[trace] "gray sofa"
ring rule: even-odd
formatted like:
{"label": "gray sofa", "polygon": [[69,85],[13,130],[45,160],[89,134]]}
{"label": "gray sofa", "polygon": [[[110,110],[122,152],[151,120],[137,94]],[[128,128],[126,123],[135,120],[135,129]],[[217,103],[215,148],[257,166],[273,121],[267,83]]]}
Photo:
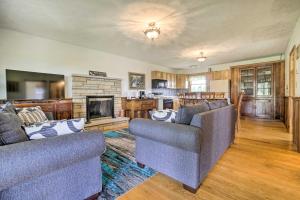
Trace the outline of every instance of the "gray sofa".
{"label": "gray sofa", "polygon": [[230,105],[216,109],[207,111],[193,115],[190,125],[140,119],[135,119],[130,122],[130,132],[136,136],[136,159],[140,166],[146,165],[183,183],[184,188],[192,192],[196,191],[209,172],[227,149],[233,143],[235,134],[236,111],[234,106]]}
{"label": "gray sofa", "polygon": [[57,200],[82,200],[99,193],[102,187],[101,172],[100,155],[104,152],[105,148],[104,138],[102,133],[78,133],[74,134],[66,135],[50,138],[23,142],[4,146],[0,146],[0,199],[3,200]]}

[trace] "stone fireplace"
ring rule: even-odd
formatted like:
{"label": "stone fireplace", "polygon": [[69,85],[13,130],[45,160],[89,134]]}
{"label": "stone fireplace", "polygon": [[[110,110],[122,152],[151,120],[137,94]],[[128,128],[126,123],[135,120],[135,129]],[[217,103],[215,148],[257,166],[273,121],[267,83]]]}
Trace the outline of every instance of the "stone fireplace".
{"label": "stone fireplace", "polygon": [[88,122],[91,122],[89,121],[95,119],[108,118],[113,118],[115,117],[114,110],[114,96],[87,96],[86,99],[86,117]]}
{"label": "stone fireplace", "polygon": [[[121,79],[116,78],[102,77],[83,75],[72,75],[72,87],[73,109],[73,114],[74,118],[82,117],[86,118],[90,117],[89,119],[113,117],[118,117],[121,109]],[[87,111],[89,106],[90,110],[89,117]]]}

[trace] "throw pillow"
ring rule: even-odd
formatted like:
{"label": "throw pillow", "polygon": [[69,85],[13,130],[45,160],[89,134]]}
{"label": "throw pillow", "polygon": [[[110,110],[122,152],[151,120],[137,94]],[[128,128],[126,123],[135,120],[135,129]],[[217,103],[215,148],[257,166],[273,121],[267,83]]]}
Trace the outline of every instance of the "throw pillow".
{"label": "throw pillow", "polygon": [[195,114],[204,112],[209,111],[209,107],[208,107],[207,103],[204,102],[198,105],[188,106],[181,106],[178,111],[175,119],[175,123],[181,124],[185,124],[189,125],[192,119]]}
{"label": "throw pillow", "polygon": [[35,124],[25,127],[25,129],[26,133],[30,140],[39,139],[50,137],[51,137],[68,134],[81,132],[84,128],[85,121],[83,117],[78,119],[62,120],[52,121],[48,121],[43,123]]}
{"label": "throw pillow", "polygon": [[158,111],[150,111],[150,115],[152,120],[160,121],[171,122],[175,122],[176,112],[177,111],[171,110],[162,110]]}
{"label": "throw pillow", "polygon": [[6,111],[1,111],[0,114],[0,146],[8,144],[11,144],[21,142],[28,141],[28,139],[22,127],[22,122],[19,118],[15,113],[5,112]]}
{"label": "throw pillow", "polygon": [[37,123],[42,123],[48,121],[48,120],[44,112],[42,111],[40,106],[36,106],[38,107],[19,108],[17,108],[17,114],[26,126]]}

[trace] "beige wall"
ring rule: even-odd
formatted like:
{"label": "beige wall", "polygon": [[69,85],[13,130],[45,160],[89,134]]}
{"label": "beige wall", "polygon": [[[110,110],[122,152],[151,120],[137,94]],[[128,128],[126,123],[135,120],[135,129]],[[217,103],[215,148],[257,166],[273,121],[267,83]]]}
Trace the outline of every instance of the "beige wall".
{"label": "beige wall", "polygon": [[[285,67],[286,85],[286,89],[285,93],[288,97],[289,93],[289,88],[288,90],[289,82],[289,55],[293,47],[293,46],[297,45],[296,46],[300,45],[300,18],[299,18],[295,27],[292,35],[285,53]],[[296,89],[295,94],[296,96],[300,96],[300,59],[297,60],[298,69],[296,73],[296,85],[295,83]]]}
{"label": "beige wall", "polygon": [[283,57],[285,56],[278,55],[276,56],[265,57],[263,58],[253,59],[241,61],[228,63],[215,65],[205,65],[205,63],[203,63],[203,66],[193,69],[179,70],[177,71],[178,73],[189,74],[197,73],[208,72],[208,69],[211,68],[213,72],[214,71],[219,71],[223,70],[230,69],[231,66],[244,65],[249,64],[266,62],[277,61],[285,58]]}
{"label": "beige wall", "polygon": [[[218,71],[228,69],[232,66],[272,61],[283,59],[281,55],[273,56],[262,58],[242,61],[215,65],[204,65],[196,69],[174,70],[169,68],[151,64],[99,51],[69,44],[14,31],[4,29],[0,29],[0,99],[6,98],[6,90],[5,69],[10,69],[39,72],[63,74],[66,78],[66,97],[72,97],[71,90],[72,86],[71,79],[71,74],[88,74],[88,70],[94,70],[107,72],[108,76],[122,79],[122,97],[137,92],[128,90],[128,72],[146,73],[146,89],[151,90],[151,71],[156,70],[177,73],[182,73],[187,74],[207,72],[209,67],[214,71]],[[288,58],[289,52],[295,44],[300,44],[300,18],[296,25],[290,41],[285,53],[285,57]],[[288,68],[289,64],[288,59],[286,59],[286,94],[288,94]],[[297,82],[296,94],[300,95],[300,74],[298,73],[296,78]]]}
{"label": "beige wall", "polygon": [[108,76],[122,79],[122,95],[125,96],[129,93],[136,93],[136,91],[129,91],[128,86],[128,72],[146,73],[146,88],[147,90],[151,89],[151,70],[157,70],[169,72],[175,72],[168,68],[155,65],[136,60],[131,59],[86,48],[65,43],[47,39],[23,33],[4,29],[0,29],[0,99],[6,98],[6,90],[5,69],[11,69],[46,73],[63,74],[66,78],[66,97],[72,97],[71,90],[72,87],[71,74],[83,74],[87,75],[89,70],[93,70],[107,72]]}

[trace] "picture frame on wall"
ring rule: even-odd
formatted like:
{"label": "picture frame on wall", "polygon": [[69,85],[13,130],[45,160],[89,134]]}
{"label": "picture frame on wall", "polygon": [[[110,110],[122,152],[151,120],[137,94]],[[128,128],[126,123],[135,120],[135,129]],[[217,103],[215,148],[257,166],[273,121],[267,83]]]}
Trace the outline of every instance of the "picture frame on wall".
{"label": "picture frame on wall", "polygon": [[129,89],[144,90],[145,88],[145,74],[135,73],[129,72]]}

